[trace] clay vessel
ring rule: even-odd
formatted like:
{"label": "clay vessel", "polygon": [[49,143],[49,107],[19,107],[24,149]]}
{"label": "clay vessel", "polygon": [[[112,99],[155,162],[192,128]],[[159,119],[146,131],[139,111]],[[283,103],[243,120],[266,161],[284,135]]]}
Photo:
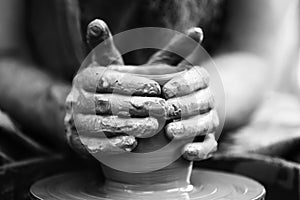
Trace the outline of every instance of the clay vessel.
{"label": "clay vessel", "polygon": [[[150,191],[169,190],[179,191],[188,190],[190,187],[190,176],[192,168],[192,163],[184,159],[180,156],[183,145],[187,143],[187,141],[174,141],[166,149],[161,149],[170,143],[170,141],[165,135],[163,127],[160,132],[150,138],[138,139],[138,145],[133,153],[141,154],[146,156],[144,162],[141,162],[139,167],[142,167],[146,172],[126,172],[113,169],[105,165],[102,165],[103,172],[109,185],[123,189],[135,191]],[[184,72],[182,71],[160,75],[151,75],[140,74],[140,75],[156,81],[161,85],[165,84],[168,80]],[[116,155],[111,159],[116,159],[119,165],[126,165],[129,169],[138,167],[130,165],[134,163],[128,163],[125,158],[122,162],[122,154]],[[169,164],[158,170],[150,170],[155,168],[166,161],[166,160],[171,162]],[[159,154],[147,154],[147,153],[156,151],[160,149]]]}

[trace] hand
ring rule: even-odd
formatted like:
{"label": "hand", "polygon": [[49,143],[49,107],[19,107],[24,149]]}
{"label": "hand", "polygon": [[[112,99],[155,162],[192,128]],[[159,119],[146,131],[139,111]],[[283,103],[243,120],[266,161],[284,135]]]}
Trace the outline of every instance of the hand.
{"label": "hand", "polygon": [[[209,87],[209,74],[205,69],[198,66],[189,66],[188,62],[172,52],[180,52],[186,56],[190,56],[196,47],[189,45],[185,45],[186,38],[175,38],[165,48],[165,49],[158,52],[151,57],[148,64],[165,64],[175,66],[175,68],[189,68],[189,70],[180,75],[175,77],[166,83],[162,88],[162,93],[166,100],[167,99],[166,103],[169,107],[168,112],[168,116],[176,120],[166,125],[165,130],[166,134],[170,139],[181,140],[202,136],[204,138],[202,142],[196,142],[185,145],[182,151],[184,158],[192,161],[195,160],[202,160],[211,156],[217,149],[217,143],[215,139],[214,133],[219,123],[217,113],[214,107],[214,99]],[[201,42],[203,38],[203,34],[200,28],[192,28],[186,34],[198,42]]]}
{"label": "hand", "polygon": [[[209,79],[208,74],[205,70],[199,67],[190,67],[179,57],[171,53],[173,51],[161,51],[154,55],[147,64],[151,66],[150,68],[143,68],[131,66],[122,66],[123,62],[111,39],[107,44],[107,51],[99,56],[93,56],[92,63],[93,68],[89,68],[84,70],[77,75],[74,80],[73,89],[67,101],[67,105],[72,105],[78,113],[71,113],[74,109],[70,109],[65,118],[67,130],[71,145],[77,149],[84,150],[83,145],[91,152],[121,152],[122,150],[129,151],[133,150],[137,144],[136,137],[149,137],[157,133],[159,124],[156,118],[149,117],[149,113],[161,116],[166,115],[167,119],[176,119],[165,127],[167,136],[172,139],[185,139],[197,136],[205,136],[204,141],[200,143],[195,143],[187,144],[183,149],[183,153],[184,157],[190,160],[198,160],[205,159],[215,151],[217,145],[213,133],[218,124],[218,118],[214,109],[214,105],[213,98],[208,88]],[[160,68],[162,63],[167,71],[172,71],[170,68],[177,70],[183,67],[191,69],[180,76],[174,78],[163,86],[163,94],[166,100],[158,97],[161,93],[160,86],[155,81],[145,78],[128,74],[129,71],[134,74],[147,73],[147,69]],[[112,37],[105,24],[101,23],[93,27],[93,22],[89,25],[87,37],[88,41],[91,47],[98,43],[93,41],[98,38],[100,30],[107,30],[107,36]],[[198,29],[191,29],[187,34],[192,38],[200,42],[202,36]],[[184,43],[183,39],[177,39],[168,46],[166,50],[172,50],[172,48],[181,48]],[[74,117],[78,123],[75,125],[79,130],[84,131],[80,140],[74,125]],[[192,53],[194,47],[189,46],[182,51],[188,55]],[[100,66],[106,66],[111,63],[117,65],[106,68]],[[129,97],[134,93],[135,97]],[[127,116],[134,117],[125,119]],[[171,66],[176,64],[177,68]],[[109,140],[104,138],[109,136]],[[178,121],[181,116],[182,120]]]}
{"label": "hand", "polygon": [[[200,160],[205,159],[211,156],[213,152],[215,152],[217,148],[217,143],[214,136],[214,132],[218,126],[219,123],[217,113],[214,107],[214,98],[208,87],[209,77],[205,69],[195,66],[183,74],[174,78],[165,84],[162,89],[164,97],[169,100],[167,100],[166,104],[174,108],[172,118],[181,117],[181,121],[174,121],[168,124],[165,129],[167,136],[171,139],[187,139],[201,136],[204,137],[203,142],[196,142],[185,145],[183,149],[183,156],[189,160]],[[179,113],[177,117],[175,114]]]}
{"label": "hand", "polygon": [[105,48],[107,50],[100,55],[93,55],[91,63],[89,67],[83,70],[74,78],[72,90],[67,99],[67,113],[65,117],[65,123],[68,141],[72,147],[82,153],[88,151],[92,153],[119,153],[132,150],[136,147],[137,143],[136,137],[150,137],[157,133],[159,125],[157,119],[149,116],[149,112],[159,115],[164,115],[165,111],[165,100],[157,97],[161,94],[161,89],[158,83],[152,80],[122,72],[115,71],[104,67],[111,63],[120,65],[124,65],[119,53],[114,46],[111,35],[105,23],[99,20],[95,20],[89,24],[87,32],[87,41],[91,49],[102,41],[108,39]]}

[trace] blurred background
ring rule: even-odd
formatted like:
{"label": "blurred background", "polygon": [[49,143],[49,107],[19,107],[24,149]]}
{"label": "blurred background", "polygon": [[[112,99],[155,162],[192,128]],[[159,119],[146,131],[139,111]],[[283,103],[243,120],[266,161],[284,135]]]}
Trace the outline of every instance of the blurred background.
{"label": "blurred background", "polygon": [[[266,72],[255,71],[258,67],[250,62],[237,60],[236,65],[247,63],[240,73],[230,77],[231,81],[224,81],[226,94],[237,93],[240,88],[231,87],[238,85],[244,86],[240,100],[245,101],[243,105],[246,109],[239,111],[229,108],[229,116],[233,115],[232,121],[240,118],[239,114],[248,113],[244,121],[235,123],[224,130],[219,141],[219,150],[215,157],[207,161],[195,163],[195,167],[199,167],[232,172],[248,176],[262,183],[267,189],[267,199],[300,199],[300,63],[299,42],[300,28],[299,24],[300,14],[298,0],[275,0],[238,0],[161,1],[149,0],[141,2],[134,0],[123,1],[119,0],[49,0],[45,1],[35,0],[0,0],[0,199],[27,199],[30,185],[41,178],[57,173],[81,168],[100,167],[94,160],[86,161],[71,150],[65,141],[63,119],[65,112],[64,102],[71,86],[71,82],[85,54],[85,27],[94,18],[105,19],[114,34],[133,28],[148,26],[165,27],[181,31],[191,26],[201,26],[205,34],[204,46],[220,66],[226,62],[222,59],[243,52],[254,54],[267,60]],[[124,59],[139,64],[149,57],[149,52],[142,55],[129,55]],[[227,73],[224,66],[221,70],[225,78]],[[256,98],[248,97],[251,92]]]}

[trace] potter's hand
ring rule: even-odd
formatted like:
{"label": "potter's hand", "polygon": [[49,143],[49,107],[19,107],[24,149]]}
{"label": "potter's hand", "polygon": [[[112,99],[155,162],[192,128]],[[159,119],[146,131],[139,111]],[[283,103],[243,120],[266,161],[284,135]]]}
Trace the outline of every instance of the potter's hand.
{"label": "potter's hand", "polygon": [[[165,132],[170,139],[181,140],[201,136],[204,138],[203,142],[196,142],[185,145],[183,149],[183,156],[189,160],[202,160],[210,157],[212,153],[216,151],[217,147],[217,143],[214,136],[214,133],[219,123],[217,114],[214,108],[214,99],[209,88],[209,75],[205,69],[197,66],[188,66],[188,63],[179,56],[171,52],[180,52],[187,57],[187,56],[193,52],[195,46],[189,45],[185,43],[186,38],[176,38],[163,50],[158,52],[152,56],[148,64],[160,64],[162,63],[182,68],[190,69],[180,75],[173,78],[162,87],[162,93],[167,100],[166,104],[171,108],[168,113],[171,118],[176,119],[165,127]],[[203,38],[203,34],[200,28],[192,28],[186,33],[192,38],[198,42],[201,42]]]}
{"label": "potter's hand", "polygon": [[65,118],[65,122],[67,131],[67,136],[71,145],[75,150],[87,151],[94,153],[117,153],[133,150],[137,144],[136,137],[148,137],[154,135],[157,131],[158,127],[158,123],[156,119],[149,116],[149,112],[155,115],[164,115],[164,100],[155,96],[160,96],[161,90],[159,84],[152,80],[145,78],[114,70],[104,67],[111,63],[123,65],[122,59],[119,53],[114,46],[111,35],[106,25],[103,21],[97,20],[90,23],[87,32],[87,41],[91,48],[108,38],[105,43],[105,47],[106,51],[101,54],[93,55],[91,66],[79,72],[73,81],[73,88],[67,99],[67,113]]}
{"label": "potter's hand", "polygon": [[173,121],[166,126],[165,131],[168,137],[172,139],[186,139],[200,136],[204,137],[204,141],[195,143],[187,144],[183,150],[183,156],[189,160],[200,160],[208,158],[217,148],[217,143],[213,134],[219,123],[217,114],[214,108],[214,99],[208,86],[208,80],[209,80],[207,72],[203,68],[197,67],[193,67],[188,71],[181,75],[174,78],[165,84],[162,89],[164,95],[167,100],[167,104],[174,108],[173,114],[174,112],[173,118],[177,118],[180,117],[181,121]]}
{"label": "potter's hand", "polygon": [[[154,135],[157,131],[158,127],[158,123],[156,119],[149,116],[149,112],[155,115],[164,115],[164,100],[157,97],[160,93],[160,87],[158,83],[149,79],[110,70],[104,67],[94,67],[85,69],[74,78],[73,89],[67,99],[67,103],[72,105],[73,115],[74,121],[76,122],[75,126],[81,137],[81,141],[88,150],[92,152],[119,152],[122,150],[131,151],[137,144],[135,137],[149,137]],[[136,95],[131,97],[132,94]]]}

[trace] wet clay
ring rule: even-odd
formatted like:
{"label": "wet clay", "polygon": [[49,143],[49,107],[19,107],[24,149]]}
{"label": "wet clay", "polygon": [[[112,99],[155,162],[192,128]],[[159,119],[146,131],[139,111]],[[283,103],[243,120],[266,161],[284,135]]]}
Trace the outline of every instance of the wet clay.
{"label": "wet clay", "polygon": [[48,199],[63,200],[75,199],[86,200],[106,200],[110,199],[123,200],[155,200],[159,199],[164,200],[203,200],[207,199],[212,200],[236,199],[243,200],[263,200],[265,195],[265,191],[262,185],[250,179],[241,176],[218,172],[202,170],[194,170],[192,173],[191,184],[184,187],[179,187],[171,189],[164,189],[165,185],[163,184],[148,185],[147,187],[143,186],[112,182],[111,181],[101,182],[92,172],[77,172],[54,176],[40,181],[34,184],[31,188],[31,199],[36,200],[44,200]]}
{"label": "wet clay", "polygon": [[[206,199],[214,200],[221,199],[233,199],[246,200],[263,199],[265,194],[264,188],[256,182],[244,177],[223,173],[200,170],[196,170],[192,171],[192,162],[188,161],[181,157],[181,151],[184,145],[193,141],[182,138],[179,140],[172,141],[173,146],[164,150],[159,154],[147,154],[147,157],[136,166],[123,154],[107,155],[115,164],[122,166],[126,171],[118,170],[112,166],[110,168],[103,163],[102,168],[105,180],[98,177],[94,174],[85,172],[69,173],[48,178],[40,181],[33,185],[31,189],[31,198],[43,200],[48,199],[64,200],[71,199],[91,200],[100,199],[104,200],[108,199],[125,200],[149,199],[154,200],[159,199],[163,200],[168,199],[173,200]],[[155,152],[170,144],[170,139],[166,137],[165,129],[161,129],[158,133],[153,136],[145,138],[138,138],[138,144],[132,153],[141,155],[142,156],[149,152]],[[176,87],[176,95],[185,95],[185,88],[177,87],[177,82],[181,80],[182,72],[165,75],[150,75],[152,80],[158,82],[161,86],[173,77],[178,77],[167,87]],[[105,90],[120,89],[124,87],[120,82],[116,82],[118,75],[115,71],[114,74],[106,77],[107,84],[102,83],[97,85],[97,89]],[[157,94],[160,93],[153,81],[148,81],[147,88],[138,88],[127,83],[125,92],[134,93],[146,90],[150,90]],[[191,91],[206,87],[206,82],[199,85],[194,85]],[[167,160],[171,160],[170,164],[161,167],[156,169],[156,167]],[[193,104],[193,109],[200,110],[206,110],[206,108],[197,108],[198,104]],[[121,122],[112,127],[105,125],[105,128],[112,128],[123,125]],[[89,153],[98,153],[96,148]],[[174,95],[169,92],[166,98]],[[174,137],[179,135],[174,131]],[[141,83],[144,78],[140,75]],[[94,139],[88,143],[96,142]],[[83,77],[82,81],[88,81]],[[140,133],[138,130],[132,132]],[[208,107],[212,104],[207,103]],[[186,110],[191,109],[188,106]]]}

